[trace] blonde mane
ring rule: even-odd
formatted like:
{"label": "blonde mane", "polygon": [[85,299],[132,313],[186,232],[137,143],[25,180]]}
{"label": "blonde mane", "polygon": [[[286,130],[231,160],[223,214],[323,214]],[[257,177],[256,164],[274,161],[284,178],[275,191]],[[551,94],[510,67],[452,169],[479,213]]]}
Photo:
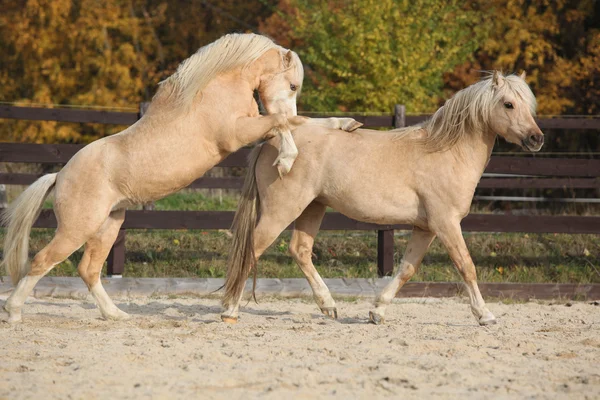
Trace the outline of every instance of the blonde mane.
{"label": "blonde mane", "polygon": [[[201,48],[194,54],[182,62],[173,75],[159,83],[160,87],[158,91],[157,96],[167,92],[169,98],[174,99],[175,107],[185,109],[189,107],[196,95],[204,89],[209,82],[219,74],[240,67],[246,67],[270,49],[279,49],[283,60],[286,49],[276,44],[267,37],[255,34],[227,34],[214,42]],[[290,68],[300,66],[299,74],[303,74],[302,67],[299,57],[293,52],[293,62]]]}
{"label": "blonde mane", "polygon": [[536,110],[536,99],[526,82],[520,77],[516,75],[503,76],[501,72],[497,74],[504,79],[504,84],[497,89],[493,87],[492,72],[480,81],[458,92],[445,103],[442,107],[438,109],[430,119],[418,125],[396,130],[395,140],[405,137],[409,134],[419,130],[425,131],[427,137],[419,139],[429,151],[440,151],[450,148],[467,136],[485,131],[489,126],[493,109],[509,91],[525,102],[534,117]]}

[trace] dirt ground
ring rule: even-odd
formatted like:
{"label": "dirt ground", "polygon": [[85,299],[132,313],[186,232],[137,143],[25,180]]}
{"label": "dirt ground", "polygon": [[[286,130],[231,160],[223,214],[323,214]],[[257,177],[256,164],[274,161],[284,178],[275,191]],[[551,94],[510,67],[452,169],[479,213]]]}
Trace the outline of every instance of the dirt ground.
{"label": "dirt ground", "polygon": [[[24,323],[14,326],[0,322],[0,398],[88,399],[105,398],[139,399],[152,398],[217,398],[238,399],[326,398],[496,398],[557,398],[592,399],[600,396],[600,307],[585,301],[570,305],[532,302],[521,304],[490,303],[489,307],[499,320],[493,327],[478,327],[463,299],[412,299],[390,305],[385,326],[366,324],[370,303],[365,300],[338,302],[340,320],[326,320],[311,301],[302,300],[262,299],[259,304],[250,303],[243,310],[238,325],[227,325],[220,322],[221,307],[216,299],[164,298],[117,300],[118,305],[134,317],[124,322],[104,321],[91,301],[47,298],[30,300],[24,310]],[[0,306],[7,299],[0,296]]]}

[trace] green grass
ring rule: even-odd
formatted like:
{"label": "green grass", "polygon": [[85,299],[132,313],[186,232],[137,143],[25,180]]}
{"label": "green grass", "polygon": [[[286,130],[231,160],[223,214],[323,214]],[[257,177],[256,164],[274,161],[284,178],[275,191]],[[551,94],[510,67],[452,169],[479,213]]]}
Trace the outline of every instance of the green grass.
{"label": "green grass", "polygon": [[[490,282],[545,282],[568,283],[600,283],[600,237],[593,235],[486,233],[465,233],[465,239],[477,268],[479,280]],[[225,277],[226,259],[231,240],[227,231],[191,231],[127,230],[125,277]],[[313,260],[320,274],[324,277],[372,278],[377,276],[376,258],[377,254],[376,232],[324,231],[319,233],[315,242]],[[208,196],[192,191],[184,191],[157,202],[156,210],[234,210],[237,204],[237,198],[232,196]],[[284,232],[265,253],[259,262],[259,277],[304,277],[288,253],[290,232]],[[455,281],[460,280],[445,250],[438,241],[434,241],[424,260],[423,265],[413,279],[421,281]],[[50,275],[77,276],[76,266],[82,255],[81,249],[68,260],[56,266]],[[48,243],[54,230],[34,229],[31,236],[30,251],[32,255]],[[408,240],[408,232],[397,232],[395,261],[397,266]],[[0,240],[3,240],[4,231],[0,229]]]}
{"label": "green grass", "polygon": [[[565,235],[481,234],[465,234],[466,241],[476,264],[480,281],[499,282],[600,283],[599,261],[600,251],[600,239],[593,235]],[[132,230],[127,232],[125,276],[132,277],[224,277],[226,257],[230,243],[228,233],[220,231],[150,231]],[[322,277],[372,278],[376,276],[376,232],[334,232],[320,232],[315,244],[313,261]],[[291,232],[284,232],[261,258],[259,265],[259,277],[304,277],[287,252]],[[436,240],[426,255],[422,267],[413,279],[421,281],[455,281],[460,279],[442,246]],[[56,266],[50,275],[65,276],[77,276],[76,266],[81,256],[81,249],[68,260]],[[31,237],[31,254],[40,249],[52,238],[52,230],[35,229]],[[409,238],[405,235],[398,235],[396,239],[396,264]]]}
{"label": "green grass", "polygon": [[207,210],[218,211],[235,210],[238,202],[237,197],[231,196],[207,196],[201,193],[190,191],[183,191],[169,196],[156,202],[155,207],[156,210],[177,210],[188,211]]}

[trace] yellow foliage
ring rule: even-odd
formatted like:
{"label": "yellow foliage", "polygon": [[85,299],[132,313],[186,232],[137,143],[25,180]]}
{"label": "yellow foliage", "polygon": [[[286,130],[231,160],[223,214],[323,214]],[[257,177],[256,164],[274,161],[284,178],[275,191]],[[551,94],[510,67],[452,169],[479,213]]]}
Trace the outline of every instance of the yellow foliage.
{"label": "yellow foliage", "polygon": [[469,58],[478,45],[481,23],[477,13],[464,9],[458,1],[423,0],[409,1],[387,0],[356,0],[348,2],[293,0],[280,0],[279,11],[266,21],[260,28],[280,42],[296,50],[307,65],[304,91],[300,101],[305,109],[325,111],[375,111],[390,112],[397,103],[405,104],[411,112],[434,111],[438,107],[443,84],[442,75]]}
{"label": "yellow foliage", "polygon": [[[143,0],[0,0],[0,102],[17,102],[22,105],[31,103],[137,108],[140,102],[150,100],[158,82],[173,72],[177,65],[200,47],[233,30],[240,31],[250,26],[268,10],[259,0],[251,0],[244,3],[232,0],[210,1],[219,8],[211,8],[201,2],[172,2],[165,0],[150,2]],[[79,124],[4,120],[0,125],[0,141],[23,141],[43,143],[58,142],[88,142],[117,131],[123,127],[95,124]]]}
{"label": "yellow foliage", "polygon": [[532,2],[524,0],[470,0],[469,7],[474,10],[487,10],[488,37],[475,54],[475,61],[466,63],[456,68],[454,73],[446,75],[446,83],[450,91],[454,91],[472,83],[479,78],[479,70],[501,69],[505,71],[518,73],[523,70],[527,72],[527,80],[537,96],[540,114],[594,114],[599,112],[600,94],[597,88],[600,77],[600,46],[598,18],[593,0],[579,0],[575,1],[561,0]]}

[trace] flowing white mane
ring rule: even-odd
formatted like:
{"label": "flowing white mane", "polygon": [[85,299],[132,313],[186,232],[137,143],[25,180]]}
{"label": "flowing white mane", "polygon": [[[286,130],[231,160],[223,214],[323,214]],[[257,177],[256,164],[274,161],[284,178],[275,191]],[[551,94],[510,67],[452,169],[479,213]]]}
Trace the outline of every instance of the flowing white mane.
{"label": "flowing white mane", "polygon": [[452,97],[440,108],[434,114],[431,118],[421,124],[398,130],[394,138],[399,139],[416,130],[424,130],[427,136],[421,139],[426,147],[432,151],[438,151],[446,149],[452,146],[468,135],[486,130],[489,125],[493,108],[500,102],[507,92],[511,92],[528,106],[532,114],[535,115],[537,105],[535,97],[526,82],[520,77],[515,75],[502,76],[501,72],[497,74],[503,78],[504,84],[498,88],[493,86],[492,72],[486,78],[458,92]]}
{"label": "flowing white mane", "polygon": [[[235,68],[244,67],[253,62],[269,50],[274,49],[280,50],[282,58],[287,50],[276,44],[270,39],[264,36],[253,34],[227,34],[216,41],[201,48],[194,54],[181,63],[174,74],[160,83],[160,88],[157,95],[166,91],[174,99],[176,106],[185,108],[190,105],[197,94],[205,88],[207,84],[219,74]],[[293,66],[300,64],[300,73],[302,73],[301,63],[297,55],[293,54]]]}

